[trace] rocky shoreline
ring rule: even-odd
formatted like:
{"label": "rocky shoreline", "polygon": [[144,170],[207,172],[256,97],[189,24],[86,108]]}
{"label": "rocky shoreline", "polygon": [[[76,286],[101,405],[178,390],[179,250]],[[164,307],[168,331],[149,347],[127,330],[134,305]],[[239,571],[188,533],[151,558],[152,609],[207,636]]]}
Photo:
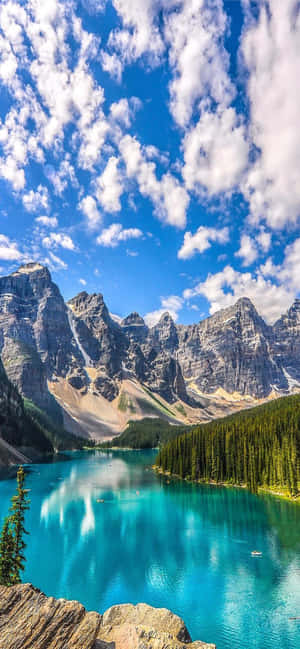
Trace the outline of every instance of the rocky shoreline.
{"label": "rocky shoreline", "polygon": [[48,597],[30,584],[21,584],[8,588],[0,586],[0,649],[216,649],[215,645],[197,641],[193,642],[183,621],[177,616],[167,609],[156,609],[144,604],[134,606],[130,604],[113,606],[102,615],[95,612],[87,612],[79,602]]}

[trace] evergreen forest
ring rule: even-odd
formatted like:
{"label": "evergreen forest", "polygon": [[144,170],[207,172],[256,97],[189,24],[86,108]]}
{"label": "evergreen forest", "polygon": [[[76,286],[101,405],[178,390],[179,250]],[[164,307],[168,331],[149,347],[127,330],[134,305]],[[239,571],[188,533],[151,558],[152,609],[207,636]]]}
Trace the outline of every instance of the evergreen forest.
{"label": "evergreen forest", "polygon": [[245,485],[255,494],[260,487],[284,493],[294,497],[299,494],[300,478],[300,394],[274,400],[266,404],[197,427],[187,434],[179,436],[162,447],[157,456],[156,465],[166,472],[189,480]]}

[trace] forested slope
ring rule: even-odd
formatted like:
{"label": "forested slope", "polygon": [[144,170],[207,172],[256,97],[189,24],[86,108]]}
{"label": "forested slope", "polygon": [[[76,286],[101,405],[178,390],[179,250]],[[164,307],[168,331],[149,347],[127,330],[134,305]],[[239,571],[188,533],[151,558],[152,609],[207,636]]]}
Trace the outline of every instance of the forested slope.
{"label": "forested slope", "polygon": [[255,493],[259,487],[267,487],[272,490],[281,490],[293,496],[299,494],[300,478],[300,395],[293,395],[272,402],[195,428],[190,433],[180,436],[166,444],[159,453],[155,464],[163,470],[187,479],[230,483],[238,485],[245,485]]}

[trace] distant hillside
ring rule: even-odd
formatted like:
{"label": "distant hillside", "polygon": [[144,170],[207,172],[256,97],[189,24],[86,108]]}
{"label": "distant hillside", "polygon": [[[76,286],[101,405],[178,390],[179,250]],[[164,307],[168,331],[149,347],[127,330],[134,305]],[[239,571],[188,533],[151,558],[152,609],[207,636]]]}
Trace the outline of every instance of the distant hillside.
{"label": "distant hillside", "polygon": [[184,425],[172,425],[166,420],[154,418],[145,418],[139,421],[129,421],[126,429],[121,435],[115,438],[110,442],[103,444],[102,447],[108,448],[113,447],[137,449],[155,448],[173,439],[179,435],[187,432],[192,427]]}
{"label": "distant hillside", "polygon": [[230,483],[236,485],[245,485],[255,493],[261,487],[266,487],[272,491],[286,493],[293,497],[299,495],[300,479],[300,394],[276,400],[270,403],[194,428],[192,432],[180,436],[166,444],[159,452],[156,463],[163,471],[188,479],[220,483]]}

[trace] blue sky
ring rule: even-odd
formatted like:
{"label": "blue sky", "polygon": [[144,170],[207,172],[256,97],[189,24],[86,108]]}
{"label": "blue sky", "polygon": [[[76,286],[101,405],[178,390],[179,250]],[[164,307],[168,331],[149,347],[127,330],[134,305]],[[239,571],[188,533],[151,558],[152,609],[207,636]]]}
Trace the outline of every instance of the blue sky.
{"label": "blue sky", "polygon": [[145,0],[17,1],[7,0],[0,4],[0,261],[2,275],[12,271],[22,263],[34,260],[47,264],[67,300],[81,290],[102,292],[110,311],[123,316],[136,309],[152,325],[166,309],[181,323],[194,322],[246,295],[251,298],[263,316],[271,323],[285,311],[299,293],[300,249],[299,221],[300,211],[300,97],[297,86],[300,75],[300,17],[298,0]]}

